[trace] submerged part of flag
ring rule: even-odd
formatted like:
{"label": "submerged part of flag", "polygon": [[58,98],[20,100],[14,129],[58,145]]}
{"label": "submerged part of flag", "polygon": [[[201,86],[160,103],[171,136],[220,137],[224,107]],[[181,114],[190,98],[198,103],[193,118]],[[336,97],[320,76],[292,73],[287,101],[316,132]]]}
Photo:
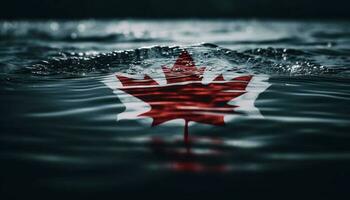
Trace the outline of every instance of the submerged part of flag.
{"label": "submerged part of flag", "polygon": [[185,141],[188,141],[188,122],[195,122],[216,125],[224,125],[226,121],[241,115],[260,118],[262,117],[258,109],[254,106],[254,102],[260,93],[264,91],[270,84],[265,81],[269,78],[265,76],[235,74],[231,74],[231,78],[225,79],[223,74],[213,76],[210,72],[206,72],[206,67],[196,67],[194,61],[189,53],[183,50],[172,67],[161,67],[165,80],[154,79],[148,74],[143,75],[143,77],[133,77],[118,73],[107,77],[104,83],[111,88],[124,104],[127,107],[124,113],[118,115],[118,120],[125,119],[136,119],[142,117],[153,118],[152,126],[159,125],[173,120],[180,119],[184,119],[184,135]]}

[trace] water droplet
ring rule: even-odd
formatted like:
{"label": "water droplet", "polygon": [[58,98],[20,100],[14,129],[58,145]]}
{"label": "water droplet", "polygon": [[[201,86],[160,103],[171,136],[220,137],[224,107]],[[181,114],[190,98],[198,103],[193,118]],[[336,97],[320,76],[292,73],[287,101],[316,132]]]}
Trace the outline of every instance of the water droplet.
{"label": "water droplet", "polygon": [[330,42],[328,42],[327,45],[328,48],[330,48],[334,45]]}
{"label": "water droplet", "polygon": [[70,37],[73,39],[76,39],[77,37],[77,33],[71,33]]}

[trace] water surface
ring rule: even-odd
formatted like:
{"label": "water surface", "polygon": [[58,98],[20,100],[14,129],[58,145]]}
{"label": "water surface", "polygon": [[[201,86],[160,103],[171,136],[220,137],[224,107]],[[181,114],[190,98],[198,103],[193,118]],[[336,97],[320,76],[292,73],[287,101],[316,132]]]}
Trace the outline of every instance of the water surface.
{"label": "water surface", "polygon": [[[122,20],[99,21],[0,22],[0,108],[2,115],[0,119],[0,156],[1,172],[0,193],[5,199],[22,198],[29,196],[52,198],[127,197],[143,197],[147,195],[157,198],[178,198],[259,197],[264,194],[285,195],[289,197],[302,194],[313,198],[347,194],[350,177],[350,114],[350,24],[346,22],[319,22],[315,21],[283,22],[276,21],[188,20]],[[160,67],[164,65],[171,66],[185,48],[190,53],[198,66],[206,66],[207,70],[217,74],[230,72],[269,77],[270,87],[257,98],[255,105],[264,117],[263,119],[245,118],[231,121],[224,126],[216,126],[197,124],[190,126],[191,142],[190,152],[183,140],[183,126],[147,126],[138,120],[126,120],[116,121],[117,114],[123,112],[125,107],[111,90],[103,82],[107,76],[116,73],[135,75],[149,74],[154,77],[161,76]]]}

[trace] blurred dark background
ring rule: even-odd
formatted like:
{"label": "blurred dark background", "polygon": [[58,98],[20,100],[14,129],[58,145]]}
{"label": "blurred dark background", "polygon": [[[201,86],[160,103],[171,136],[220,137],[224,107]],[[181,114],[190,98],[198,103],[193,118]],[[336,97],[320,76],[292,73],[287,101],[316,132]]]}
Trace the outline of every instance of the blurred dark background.
{"label": "blurred dark background", "polygon": [[350,0],[175,0],[171,1],[167,0],[2,0],[0,4],[0,19],[48,19],[52,18],[57,19],[104,18],[114,18],[118,17],[137,18],[186,18],[190,17],[197,18],[212,18],[216,17],[225,18],[256,18],[307,19],[350,19]]}

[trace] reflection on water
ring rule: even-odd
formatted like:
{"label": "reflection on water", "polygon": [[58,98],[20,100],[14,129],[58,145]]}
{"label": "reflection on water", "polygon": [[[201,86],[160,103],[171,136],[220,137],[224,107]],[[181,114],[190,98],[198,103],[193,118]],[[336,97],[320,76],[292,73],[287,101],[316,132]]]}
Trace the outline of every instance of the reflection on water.
{"label": "reflection on water", "polygon": [[[349,103],[350,99],[349,62],[349,27],[347,22],[274,22],[242,21],[102,21],[60,22],[0,22],[0,104],[2,115],[0,119],[0,155],[1,173],[0,190],[6,199],[16,199],[34,195],[41,197],[62,199],[68,195],[73,198],[83,198],[125,195],[129,197],[141,197],[152,194],[182,197],[189,191],[201,198],[213,198],[219,194],[232,196],[256,197],[264,193],[290,194],[291,188],[312,193],[311,197],[320,197],[324,194],[346,193],[350,172]],[[144,78],[145,73],[161,87],[166,83],[162,66],[172,67],[183,50],[190,52],[198,67],[205,67],[203,85],[213,81],[223,82],[231,79],[230,74],[251,75],[257,77],[270,77],[266,83],[270,85],[266,90],[260,93],[253,105],[263,117],[257,118],[245,113],[241,117],[226,121],[222,127],[203,123],[189,123],[189,137],[183,138],[184,122],[153,126],[150,118],[117,121],[117,116],[125,111],[125,105],[118,93],[114,94],[105,84],[106,77],[121,73],[127,76]],[[148,98],[155,98],[140,88],[138,94]],[[205,112],[204,110],[186,107],[191,111]],[[172,91],[171,96],[181,98]],[[215,110],[216,114],[222,114],[222,110]],[[214,79],[221,74],[223,79]],[[172,80],[180,79],[175,76]]]}

